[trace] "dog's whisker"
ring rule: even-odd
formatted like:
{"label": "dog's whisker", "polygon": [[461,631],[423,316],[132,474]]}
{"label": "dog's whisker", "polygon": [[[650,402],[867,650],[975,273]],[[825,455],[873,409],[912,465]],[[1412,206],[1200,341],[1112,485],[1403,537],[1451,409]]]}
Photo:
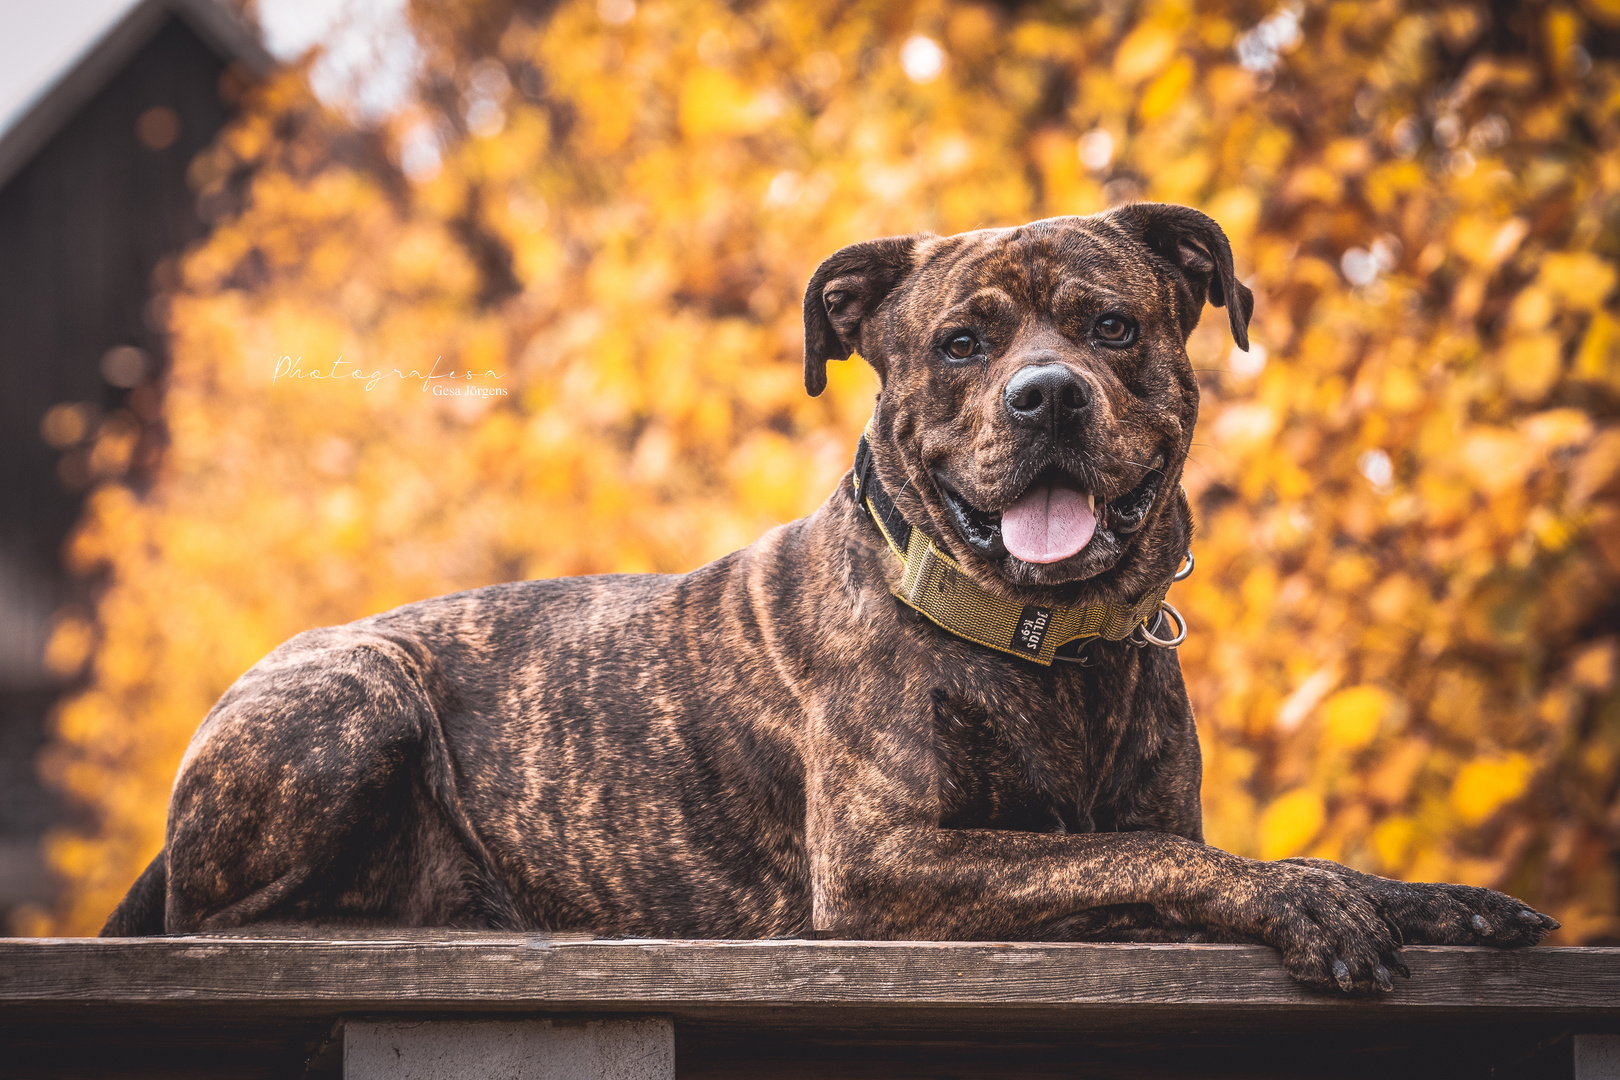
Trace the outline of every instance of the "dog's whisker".
{"label": "dog's whisker", "polygon": [[1136,466],[1150,472],[1155,472],[1163,475],[1164,471],[1163,467],[1155,466],[1140,462],[1114,454],[1106,450],[1100,450],[1099,453],[1103,454],[1112,459],[1119,462]]}
{"label": "dog's whisker", "polygon": [[1214,478],[1216,474],[1212,471],[1214,470],[1189,454],[1186,460],[1189,465],[1196,465],[1202,474],[1209,477]]}

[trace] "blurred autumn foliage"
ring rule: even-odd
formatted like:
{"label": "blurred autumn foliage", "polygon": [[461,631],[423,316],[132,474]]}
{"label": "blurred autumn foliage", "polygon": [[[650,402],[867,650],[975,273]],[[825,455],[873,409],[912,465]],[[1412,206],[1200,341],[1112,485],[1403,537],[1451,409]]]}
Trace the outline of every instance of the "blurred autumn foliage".
{"label": "blurred autumn foliage", "polygon": [[[1203,730],[1208,839],[1252,856],[1322,855],[1387,875],[1498,885],[1557,915],[1564,944],[1620,937],[1620,693],[1616,683],[1620,549],[1620,5],[1364,3],[1041,3],[603,0],[532,11],[501,0],[458,0],[412,9],[427,58],[416,104],[372,130],[314,100],[297,71],[273,85],[192,169],[199,195],[238,206],[183,264],[168,303],[174,344],[165,411],[172,445],[150,492],[123,486],[113,453],[70,550],[74,566],[107,582],[93,621],[63,618],[53,652],[64,672],[86,663],[43,767],[86,810],[85,827],[53,837],[49,854],[69,885],[63,909],[34,929],[91,933],[161,843],[168,785],[191,731],[232,679],[288,635],[435,594],[517,577],[692,568],[819,504],[846,468],[877,384],[862,364],[833,364],[828,394],[808,399],[800,385],[800,289],[819,259],[845,243],[883,234],[1009,224],[1142,198],[1198,205],[1223,223],[1257,299],[1254,352],[1234,352],[1211,317],[1189,345],[1206,393],[1187,486],[1199,514],[1196,573],[1172,596],[1193,626],[1181,655]],[[444,395],[450,386],[504,389],[505,396]],[[436,363],[455,380],[411,379]]]}

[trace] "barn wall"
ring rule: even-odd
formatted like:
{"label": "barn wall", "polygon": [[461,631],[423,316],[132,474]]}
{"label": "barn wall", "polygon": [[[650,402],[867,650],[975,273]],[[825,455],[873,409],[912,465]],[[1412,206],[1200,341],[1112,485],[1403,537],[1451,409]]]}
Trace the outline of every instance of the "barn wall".
{"label": "barn wall", "polygon": [[[49,886],[37,849],[41,834],[62,812],[34,775],[50,707],[64,686],[41,662],[54,611],[88,601],[91,583],[72,581],[62,570],[60,553],[91,479],[87,443],[53,448],[42,435],[42,419],[54,405],[80,403],[89,407],[82,415],[139,422],[143,436],[135,460],[150,466],[163,442],[157,406],[164,351],[160,312],[149,311],[154,274],[173,273],[170,259],[207,230],[186,179],[187,164],[216,136],[231,111],[220,93],[226,62],[179,19],[170,18],[102,90],[0,189],[0,932],[17,905],[48,900]],[[102,361],[108,350],[127,344],[141,349],[152,359],[146,384],[120,388],[102,376]],[[157,106],[172,109],[179,120],[178,138],[159,149],[143,145],[136,132],[140,116]]]}

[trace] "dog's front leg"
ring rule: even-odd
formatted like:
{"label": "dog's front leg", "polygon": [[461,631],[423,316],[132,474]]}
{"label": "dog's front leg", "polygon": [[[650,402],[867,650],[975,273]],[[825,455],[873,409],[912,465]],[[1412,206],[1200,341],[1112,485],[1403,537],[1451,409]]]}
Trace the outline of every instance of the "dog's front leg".
{"label": "dog's front leg", "polygon": [[953,830],[870,821],[812,855],[817,929],[864,938],[983,939],[1024,938],[1032,928],[1046,926],[1088,910],[1145,904],[1180,923],[1205,926],[1276,946],[1292,976],[1306,984],[1365,992],[1390,986],[1390,970],[1403,971],[1396,938],[1376,906],[1350,881],[1315,867],[1248,860],[1184,838],[1161,833],[1041,834],[987,830]]}
{"label": "dog's front leg", "polygon": [[1365,992],[1390,986],[1390,970],[1403,971],[1397,937],[1372,900],[1354,881],[1316,866],[1245,859],[1181,836],[1151,831],[1066,834],[938,827],[934,769],[928,744],[908,737],[904,723],[864,728],[853,746],[838,740],[814,755],[807,777],[806,836],[810,860],[814,930],[855,938],[957,940],[1027,938],[1044,928],[1080,921],[1085,913],[1138,906],[1161,913],[1167,923],[1209,928],[1217,936],[1262,941],[1279,949],[1289,974],[1307,985]]}

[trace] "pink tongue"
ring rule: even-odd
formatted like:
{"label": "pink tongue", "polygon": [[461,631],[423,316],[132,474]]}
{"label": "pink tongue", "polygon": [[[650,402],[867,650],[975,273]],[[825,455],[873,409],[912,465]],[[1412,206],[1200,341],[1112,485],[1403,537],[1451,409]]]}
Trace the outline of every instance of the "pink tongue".
{"label": "pink tongue", "polygon": [[1002,537],[1007,550],[1017,558],[1030,563],[1052,563],[1071,557],[1085,547],[1095,531],[1096,519],[1086,494],[1067,487],[1039,484],[1028,490],[1002,513]]}

